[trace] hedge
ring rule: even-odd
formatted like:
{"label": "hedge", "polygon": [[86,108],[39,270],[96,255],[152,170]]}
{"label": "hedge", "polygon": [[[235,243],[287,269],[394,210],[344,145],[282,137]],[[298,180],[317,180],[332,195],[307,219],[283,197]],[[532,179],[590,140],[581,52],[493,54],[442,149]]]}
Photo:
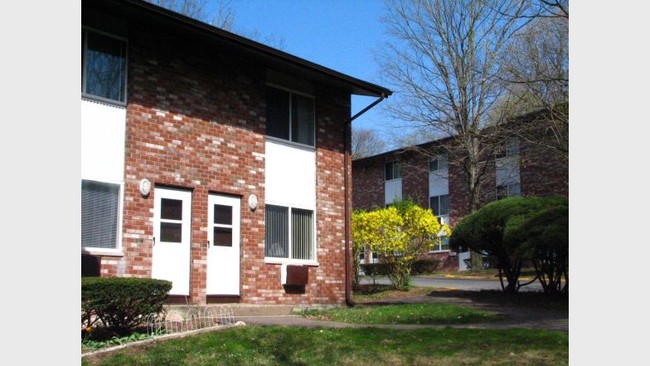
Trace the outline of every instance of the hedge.
{"label": "hedge", "polygon": [[98,322],[108,329],[118,334],[126,334],[144,323],[148,315],[160,313],[163,309],[163,304],[172,286],[170,281],[146,278],[90,277],[82,277],[82,328],[92,326]]}

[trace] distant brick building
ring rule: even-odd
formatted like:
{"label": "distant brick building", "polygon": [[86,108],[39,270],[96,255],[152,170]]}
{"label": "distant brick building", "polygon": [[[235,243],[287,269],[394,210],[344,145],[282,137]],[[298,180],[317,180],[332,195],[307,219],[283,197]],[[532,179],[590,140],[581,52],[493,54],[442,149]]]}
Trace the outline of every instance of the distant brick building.
{"label": "distant brick building", "polygon": [[169,300],[199,304],[224,301],[263,304],[313,305],[346,303],[351,293],[349,230],[351,205],[350,154],[350,100],[352,93],[382,98],[392,93],[387,89],[326,68],[140,0],[82,0],[82,83],[81,98],[82,152],[81,186],[82,204],[81,247],[85,275],[157,278],[173,281]]}
{"label": "distant brick building", "polygon": [[[459,164],[449,164],[444,146],[453,146],[454,142],[453,138],[446,138],[407,148],[399,149],[352,161],[353,187],[353,208],[368,210],[389,205],[396,199],[411,199],[422,207],[429,207],[452,228],[469,213],[469,201],[464,174]],[[480,202],[481,206],[493,200],[510,195],[535,196],[560,195],[568,197],[568,162],[559,154],[537,144],[528,143],[512,136],[506,142],[498,155],[486,161],[485,177],[481,190]],[[462,270],[467,268],[465,260],[469,258],[469,253],[457,253],[449,250],[448,241],[444,242],[428,254],[429,257],[439,259],[443,270]]]}

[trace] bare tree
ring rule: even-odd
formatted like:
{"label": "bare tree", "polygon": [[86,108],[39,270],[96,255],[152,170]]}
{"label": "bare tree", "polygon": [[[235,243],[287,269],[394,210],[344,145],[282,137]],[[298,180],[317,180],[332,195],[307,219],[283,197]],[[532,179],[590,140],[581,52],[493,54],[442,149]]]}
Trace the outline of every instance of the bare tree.
{"label": "bare tree", "polygon": [[215,8],[210,8],[210,0],[147,0],[148,2],[171,10],[227,31],[235,33],[258,42],[263,43],[281,50],[286,48],[285,40],[282,36],[274,34],[266,35],[256,29],[245,29],[235,26],[235,12],[232,4],[232,0],[217,0]]}
{"label": "bare tree", "polygon": [[352,160],[357,159],[378,154],[384,152],[387,146],[386,142],[381,138],[375,130],[353,127],[352,132],[352,143],[351,147],[352,151]]}
{"label": "bare tree", "polygon": [[500,100],[497,108],[493,108],[492,115],[496,121],[510,120],[522,114],[541,111],[525,124],[513,124],[512,133],[516,135],[523,141],[553,150],[562,158],[568,159],[569,142],[568,138],[569,108],[568,89],[569,85],[568,10],[568,2],[553,2],[540,0],[539,8],[526,26],[514,35],[499,60],[502,66],[501,77],[507,92]]}
{"label": "bare tree", "polygon": [[148,2],[168,9],[228,31],[232,30],[234,26],[234,20],[235,16],[231,4],[231,0],[217,0],[216,9],[209,9],[209,0],[147,0]]}
{"label": "bare tree", "polygon": [[450,164],[458,164],[464,173],[468,196],[468,212],[474,212],[478,209],[482,184],[485,178],[489,159],[501,143],[496,128],[485,129],[489,111],[505,92],[504,84],[500,78],[501,67],[499,58],[511,39],[528,21],[520,17],[530,10],[530,2],[509,0],[486,1],[476,0],[457,1],[453,0],[387,0],[388,15],[385,20],[393,39],[387,46],[382,58],[382,67],[386,80],[395,90],[394,98],[385,105],[389,114],[398,119],[417,125],[426,126],[442,136],[454,136],[448,150]]}

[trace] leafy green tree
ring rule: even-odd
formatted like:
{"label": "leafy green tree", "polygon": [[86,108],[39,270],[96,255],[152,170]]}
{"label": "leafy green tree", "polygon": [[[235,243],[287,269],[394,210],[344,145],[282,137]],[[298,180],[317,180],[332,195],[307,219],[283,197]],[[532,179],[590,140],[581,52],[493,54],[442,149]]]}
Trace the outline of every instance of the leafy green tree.
{"label": "leafy green tree", "polygon": [[568,200],[558,200],[555,205],[541,210],[529,218],[512,232],[513,239],[522,243],[520,250],[525,257],[529,258],[535,269],[537,277],[542,285],[544,292],[550,294],[568,293],[569,273],[569,248],[568,231],[569,227],[568,208]]}
{"label": "leafy green tree", "polygon": [[379,254],[380,262],[385,264],[390,268],[389,277],[396,289],[406,289],[410,284],[411,271],[414,263],[418,256],[431,250],[440,239],[436,236],[442,228],[449,236],[450,232],[449,227],[440,225],[436,218],[430,210],[422,208],[409,200],[397,201],[391,207],[369,211],[354,211],[352,218],[352,234],[354,245],[360,248],[367,246],[374,252]]}
{"label": "leafy green tree", "polygon": [[[553,222],[560,226],[561,220],[553,221],[552,218],[558,218],[551,214],[555,208],[567,206],[565,197],[509,197],[489,203],[457,224],[450,239],[450,246],[456,250],[460,247],[469,248],[476,251],[485,252],[496,260],[503,291],[510,293],[517,293],[521,287],[533,282],[523,283],[519,282],[522,266],[527,260],[536,260],[541,269],[544,262],[534,256],[545,251],[540,248],[555,240],[556,236],[549,234],[544,231],[546,220]],[[550,216],[539,216],[547,210]],[[532,233],[537,233],[534,240]],[[504,286],[504,276],[507,282]],[[530,234],[532,239],[527,241]],[[568,247],[568,238],[565,245]]]}

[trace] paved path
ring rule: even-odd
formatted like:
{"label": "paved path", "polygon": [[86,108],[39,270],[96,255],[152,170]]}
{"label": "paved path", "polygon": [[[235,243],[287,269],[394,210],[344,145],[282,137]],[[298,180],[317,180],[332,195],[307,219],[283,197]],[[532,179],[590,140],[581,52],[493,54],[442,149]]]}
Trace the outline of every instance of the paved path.
{"label": "paved path", "polygon": [[[441,276],[412,276],[412,285],[418,287],[425,287],[448,288],[453,289],[474,291],[487,290],[501,290],[501,285],[498,278],[457,278]],[[532,291],[542,291],[542,287],[539,281],[526,285],[519,290],[523,292]],[[386,277],[379,277],[375,279],[375,283],[387,285],[391,284],[390,280]],[[373,279],[367,276],[360,277],[360,284],[373,284]],[[522,280],[521,282],[527,282]]]}

